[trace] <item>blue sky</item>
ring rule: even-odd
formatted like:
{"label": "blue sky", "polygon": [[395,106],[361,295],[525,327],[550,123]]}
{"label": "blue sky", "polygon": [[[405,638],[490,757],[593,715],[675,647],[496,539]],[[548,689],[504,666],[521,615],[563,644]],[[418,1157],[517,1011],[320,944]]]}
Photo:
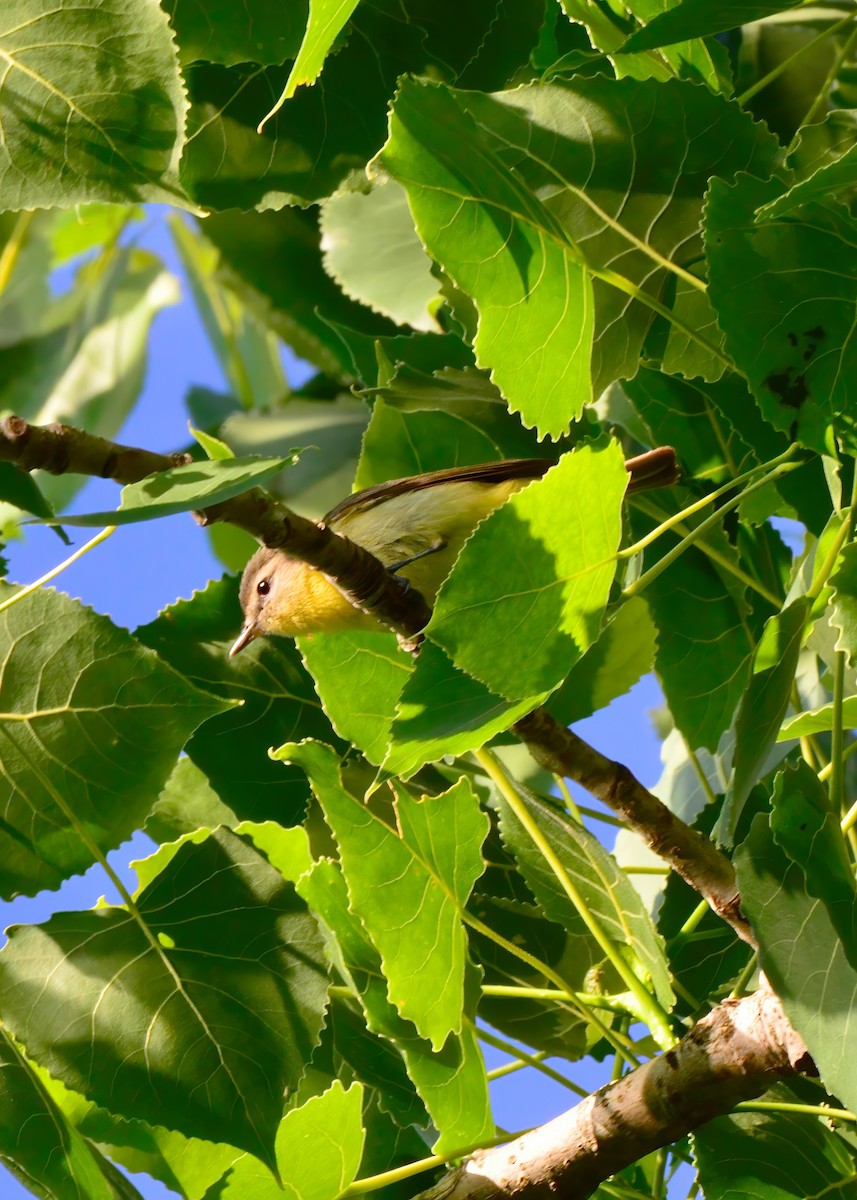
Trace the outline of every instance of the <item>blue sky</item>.
{"label": "blue sky", "polygon": [[[63,573],[55,585],[131,629],[152,619],[161,608],[221,575],[224,570],[209,550],[207,537],[187,514],[123,528]],[[183,302],[158,314],[153,325],[147,374],[141,400],[120,436],[122,442],[165,452],[183,447],[189,441],[183,398],[192,384],[223,391],[228,388],[183,283]],[[577,732],[600,750],[623,761],[649,787],[660,775],[659,746],[647,713],[662,701],[655,679],[648,677],[606,710],[575,726]],[[498,1125],[513,1130],[544,1122],[570,1106],[571,1093],[529,1069],[500,1079],[492,1087]],[[103,895],[118,900],[99,867],[67,882],[55,893],[0,905],[0,929],[14,923],[38,923],[53,912],[91,907]],[[10,580],[30,583],[69,554],[50,529],[30,525],[24,542],[9,545]],[[72,506],[78,511],[108,510],[118,503],[118,487],[109,481],[91,480]],[[154,215],[141,241],[181,277],[182,273],[160,215]],[[142,833],[110,855],[110,862],[122,877],[134,883],[127,863],[150,853],[154,846]],[[163,1200],[176,1194],[149,1178],[135,1175],[132,1179],[145,1200]],[[0,1198],[20,1200],[31,1195],[0,1166]],[[590,1088],[605,1080],[605,1068],[583,1066],[570,1072],[577,1083]],[[306,376],[306,366],[286,358],[286,371],[291,382],[298,383]],[[76,546],[83,544],[93,531],[71,531]],[[492,1051],[487,1065],[496,1067],[505,1057]],[[610,827],[603,827],[612,842]]]}

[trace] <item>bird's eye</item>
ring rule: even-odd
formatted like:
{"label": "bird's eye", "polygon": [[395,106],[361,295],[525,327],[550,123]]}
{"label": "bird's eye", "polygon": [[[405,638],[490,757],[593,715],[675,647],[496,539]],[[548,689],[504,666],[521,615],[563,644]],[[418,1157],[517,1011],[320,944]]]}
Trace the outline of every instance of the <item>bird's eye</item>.
{"label": "bird's eye", "polygon": [[270,582],[266,579],[261,579],[257,585],[257,591],[259,595],[267,595],[270,591]]}

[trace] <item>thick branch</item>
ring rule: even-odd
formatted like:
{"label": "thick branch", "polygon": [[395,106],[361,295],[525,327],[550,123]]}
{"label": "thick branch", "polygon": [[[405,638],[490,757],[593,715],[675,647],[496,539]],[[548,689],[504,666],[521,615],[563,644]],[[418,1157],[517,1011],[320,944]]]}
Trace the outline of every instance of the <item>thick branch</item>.
{"label": "thick branch", "polygon": [[603,1087],[560,1117],[501,1147],[480,1151],[417,1200],[489,1200],[514,1196],[516,1200],[584,1200],[607,1178],[654,1150],[674,1142],[706,1122],[731,1110],[737,1102],[757,1097],[779,1079],[799,1073],[814,1073],[814,1067],[802,1040],[787,1021],[778,998],[764,987],[750,997],[722,1002],[671,1050],[635,1069],[620,1080]]}
{"label": "thick branch", "polygon": [[748,921],[741,912],[736,877],[730,860],[707,838],[686,824],[636,779],[627,767],[606,757],[556,721],[547,710],[541,707],[517,722],[513,730],[527,745],[537,762],[552,773],[573,779],[608,806],[691,886],[703,896],[717,913],[732,926],[743,940],[755,946],[755,939]]}
{"label": "thick branch", "polygon": [[[432,612],[417,590],[406,590],[402,580],[388,572],[374,556],[346,538],[290,511],[287,507],[257,488],[196,515],[202,526],[223,520],[235,524],[271,547],[283,550],[327,574],[357,607],[371,612],[389,626],[411,638],[428,623]],[[12,416],[0,421],[0,460],[13,462],[26,471],[41,469],[54,474],[73,473],[110,478],[121,484],[135,483],[149,475],[192,462],[188,454],[163,455],[114,443],[60,423],[48,426],[31,425],[20,417]]]}
{"label": "thick branch", "polygon": [[[576,780],[620,814],[632,828],[723,916],[744,939],[752,943],[752,933],[741,913],[732,865],[706,838],[689,828],[632,776],[625,767],[604,757],[559,724],[542,708],[517,723],[514,730],[527,744],[537,760],[549,770]],[[373,555],[350,540],[296,514],[258,488],[196,515],[202,525],[228,520],[270,546],[305,561],[328,576],[357,607],[369,611],[409,639],[429,622],[430,610],[419,592],[403,590],[402,581],[388,571]],[[122,446],[63,425],[36,427],[15,416],[0,421],[0,457],[27,470],[42,469],[58,474],[69,472],[110,477],[121,483],[136,482],[147,475],[190,462],[189,455],[166,456]]]}

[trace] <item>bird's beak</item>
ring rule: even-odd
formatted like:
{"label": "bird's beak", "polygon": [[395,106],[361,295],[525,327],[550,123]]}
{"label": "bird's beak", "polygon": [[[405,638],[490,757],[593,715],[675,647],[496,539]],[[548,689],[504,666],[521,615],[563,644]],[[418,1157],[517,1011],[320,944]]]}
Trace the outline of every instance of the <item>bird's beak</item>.
{"label": "bird's beak", "polygon": [[234,657],[249,645],[258,635],[258,631],[255,623],[248,622],[243,628],[241,632],[230,649],[229,656]]}

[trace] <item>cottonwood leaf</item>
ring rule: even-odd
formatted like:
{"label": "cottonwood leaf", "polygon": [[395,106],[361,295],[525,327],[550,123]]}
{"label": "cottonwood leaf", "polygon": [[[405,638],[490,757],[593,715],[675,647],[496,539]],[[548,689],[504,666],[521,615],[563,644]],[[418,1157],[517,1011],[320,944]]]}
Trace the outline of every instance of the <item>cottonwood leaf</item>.
{"label": "cottonwood leaf", "polygon": [[[729,727],[750,675],[754,643],[748,620],[750,611],[740,587],[731,586],[711,558],[696,546],[692,546],[646,587],[645,596],[659,633],[654,665],[676,724],[693,750],[703,747],[714,752],[724,731]],[[722,534],[713,530],[706,538],[721,558],[737,563],[737,553]],[[674,538],[669,535],[662,539],[668,550]]]}
{"label": "cottonwood leaf", "polygon": [[[475,300],[481,316],[475,342],[478,366],[490,368],[495,383],[527,424],[553,436],[564,433],[591,394],[590,360],[593,329],[592,284],[559,223],[518,177],[508,171],[472,117],[448,88],[403,80],[394,105],[388,140],[379,161],[406,189],[418,233],[428,249],[461,288]],[[545,340],[544,329],[551,328],[553,336]],[[569,406],[568,396],[580,398]]]}
{"label": "cottonwood leaf", "polygon": [[634,33],[623,46],[623,50],[630,53],[670,45],[682,40],[708,37],[798,6],[801,0],[682,0],[682,2],[652,18],[645,28]]}
{"label": "cottonwood leaf", "polygon": [[177,39],[180,59],[187,64],[200,60],[228,65],[251,61],[269,65],[280,64],[297,54],[306,26],[309,0],[295,0],[286,7],[277,0],[247,0],[237,7],[229,0],[166,0],[163,7],[168,14]]}
{"label": "cottonwood leaf", "polygon": [[36,1194],[54,1200],[116,1200],[116,1194],[103,1169],[106,1165],[100,1154],[73,1126],[53,1101],[32,1068],[6,1033],[0,1029],[0,1162],[25,1186]]}
{"label": "cottonwood leaf", "polygon": [[[218,276],[246,303],[250,311],[287,342],[298,355],[334,377],[353,378],[354,367],[351,352],[333,327],[340,325],[370,338],[374,362],[374,338],[395,335],[399,329],[391,322],[345,296],[323,268],[317,218],[312,211],[290,208],[275,212],[238,212],[214,213],[204,222],[204,235],[220,252]],[[297,291],[289,281],[300,277],[302,287]]]}
{"label": "cottonwood leaf", "polygon": [[378,179],[369,192],[342,190],[322,204],[320,223],[325,268],[349,296],[390,318],[397,323],[427,332],[440,332],[440,326],[430,310],[440,304],[439,282],[431,274],[431,263],[416,234],[404,190],[391,179]]}
{"label": "cottonwood leaf", "polygon": [[351,902],[360,915],[381,956],[390,998],[400,1012],[439,1051],[450,1033],[462,1032],[466,957],[466,937],[460,914],[473,885],[484,869],[480,849],[489,825],[468,782],[461,780],[443,795],[415,800],[403,791],[397,793],[394,828],[364,802],[348,793],[342,785],[337,757],[330,747],[306,741],[282,746],[272,755],[278,760],[299,764],[305,769],[338,844]]}
{"label": "cottonwood leaf", "polygon": [[[821,732],[829,732],[834,728],[837,718],[836,707],[831,703],[816,709],[799,713],[783,722],[776,739],[779,743]],[[843,698],[841,713],[842,728],[857,728],[857,694]]]}
{"label": "cottonwood leaf", "polygon": [[305,637],[298,641],[305,666],[313,678],[325,712],[338,735],[355,746],[373,763],[379,765],[384,761],[389,741],[390,727],[395,715],[400,694],[414,666],[412,656],[398,647],[393,636],[383,637],[371,632],[354,631],[327,634],[323,637]]}
{"label": "cottonwood leaf", "polygon": [[347,1090],[335,1079],[328,1090],[285,1114],[276,1133],[276,1159],[282,1187],[278,1186],[268,1170],[257,1160],[244,1157],[230,1171],[225,1184],[218,1191],[218,1200],[292,1200],[335,1200],[354,1180],[359,1169],[364,1146],[362,1115],[364,1089],[360,1083],[353,1083]]}
{"label": "cottonwood leaf", "polygon": [[[857,251],[847,222],[817,205],[811,213],[754,224],[755,210],[782,194],[783,186],[777,178],[764,182],[744,174],[733,183],[713,178],[705,211],[705,236],[711,295],[732,359],[748,380],[764,417],[776,428],[821,453],[827,453],[833,434],[855,442],[855,374],[857,351],[853,336],[855,301],[850,281],[857,269]],[[773,311],[779,315],[774,323],[762,315]]]}
{"label": "cottonwood leaf", "polygon": [[741,812],[778,737],[790,699],[804,630],[811,606],[808,600],[802,598],[795,601],[768,621],[755,653],[753,672],[740,704],[736,719],[732,778],[718,826],[719,836],[730,843],[733,838]]}
{"label": "cottonwood leaf", "polygon": [[[472,367],[446,367],[430,373],[401,364],[387,384],[369,390],[373,398],[371,419],[365,433],[354,486],[360,488],[392,479],[450,467],[450,446],[455,446],[454,466],[475,465],[499,459],[533,457],[536,450],[533,437],[509,411],[499,392],[486,376]],[[546,448],[543,452],[546,460],[558,458]]]}
{"label": "cottonwood leaf", "polygon": [[[163,309],[179,300],[178,282],[154,255],[132,247],[119,247],[111,253],[86,262],[76,271],[72,290],[44,305],[37,326],[22,332],[22,337],[0,349],[0,404],[33,423],[66,422],[85,429],[88,433],[111,439],[116,437],[139,397],[145,373],[148,338],[153,319]],[[44,495],[57,511],[66,505],[83,485],[85,477],[71,473],[55,476],[40,471],[36,477]]]}
{"label": "cottonwood leaf", "polygon": [[97,200],[123,204],[146,201],[186,204],[177,179],[187,105],[172,37],[164,12],[145,0],[64,0],[49,7],[39,0],[5,0],[0,29],[0,58],[5,62],[2,85],[3,139],[0,149],[0,209],[65,207]]}
{"label": "cottonwood leaf", "polygon": [[[303,818],[309,793],[304,771],[271,762],[267,751],[285,738],[308,734],[330,740],[334,735],[292,641],[281,638],[260,638],[237,657],[229,658],[228,650],[242,624],[237,578],[228,577],[209,583],[204,590],[167,608],[155,621],[138,629],[136,636],[190,680],[221,697],[242,702],[201,726],[187,744],[187,753],[227,809],[219,819],[277,820],[284,825],[298,824]],[[205,810],[205,796],[199,800]]]}
{"label": "cottonwood leaf", "polygon": [[[854,1193],[854,1161],[847,1143],[823,1120],[806,1120],[801,1112],[737,1112],[711,1120],[692,1136],[692,1146],[706,1200],[728,1200],[751,1195],[760,1200],[804,1200],[812,1195],[832,1200],[852,1200]],[[764,1101],[788,1105],[807,1101],[784,1085],[777,1085],[760,1098]]]}
{"label": "cottonwood leaf", "polygon": [[625,694],[652,668],[656,644],[656,631],[645,600],[633,596],[612,614],[597,640],[573,666],[561,687],[548,699],[547,706],[552,715],[565,727],[604,708],[618,697]]}
{"label": "cottonwood leaf", "polygon": [[[610,854],[593,835],[522,789],[517,789],[520,802],[554,853],[581,896],[587,910],[642,981],[653,986],[658,1001],[666,1010],[672,1007],[674,1000],[662,941],[635,888]],[[517,815],[503,795],[495,794],[491,802],[500,815],[500,831],[505,845],[513,855],[529,887],[548,918],[585,938],[591,936],[579,913]]]}
{"label": "cottonwood leaf", "polygon": [[274,1140],[282,1112],[284,1092],[297,1088],[320,1034],[327,1000],[328,979],[322,939],[314,919],[291,886],[252,845],[223,828],[198,842],[187,841],[165,856],[165,866],[136,896],[134,909],[102,906],[90,912],[56,914],[41,926],[14,926],[0,960],[4,1018],[15,1037],[53,1076],[117,1114],[167,1126],[192,1137],[234,1145],[259,1157],[274,1170]]}
{"label": "cottonwood leaf", "polygon": [[[777,145],[735,105],[703,88],[684,83],[577,78],[563,86],[542,84],[492,96],[459,92],[424,83],[404,82],[394,106],[389,140],[379,156],[380,164],[406,187],[418,232],[431,255],[475,302],[481,316],[475,344],[478,359],[526,424],[554,437],[568,430],[569,422],[614,379],[633,377],[655,312],[645,297],[659,298],[666,287],[665,257],[683,264],[700,256],[699,222],[702,200],[711,174],[733,175],[738,170],[770,171]],[[647,172],[644,187],[635,186],[643,163]],[[676,121],[681,120],[683,137],[675,137]],[[604,277],[590,283],[590,268]]]}
{"label": "cottonwood leaf", "polygon": [[[335,942],[334,960],[360,999],[368,1027],[375,1035],[389,1040],[403,1058],[408,1074],[440,1135],[432,1150],[439,1155],[492,1137],[493,1130],[487,1078],[472,1019],[466,1021],[460,1034],[450,1034],[441,1052],[434,1053],[429,1042],[419,1036],[412,1023],[402,1018],[389,999],[380,957],[360,918],[349,905],[346,883],[338,864],[322,860],[298,884],[299,891],[330,930]],[[466,987],[465,1008],[469,1018],[473,1017],[478,988]],[[383,1101],[385,1108],[394,1097],[388,1096]]]}
{"label": "cottonwood leaf", "polygon": [[849,663],[854,663],[857,652],[857,544],[851,543],[843,548],[835,571],[830,580],[832,589],[830,622],[838,632],[835,649],[847,653]]}
{"label": "cottonwood leaf", "polygon": [[119,510],[66,516],[62,518],[64,523],[76,526],[124,525],[209,507],[229,500],[271,479],[293,461],[293,457],[283,458],[254,457],[232,458],[190,463],[147,476],[138,482],[123,487]]}
{"label": "cottonwood leaf", "polygon": [[844,890],[838,877],[819,878],[818,872],[807,873],[807,860],[793,861],[774,837],[766,815],[755,816],[747,840],[736,849],[735,862],[743,909],[749,918],[759,942],[760,965],[782,1003],[787,1018],[804,1039],[827,1089],[851,1109],[857,1101],[854,1071],[850,1068],[857,1051],[857,1035],[852,1017],[857,997],[857,907],[852,883]]}
{"label": "cottonwood leaf", "polygon": [[597,639],[614,574],[621,531],[621,506],[628,477],[619,445],[609,444],[581,445],[542,478],[519,492],[481,524],[466,545],[438,598],[426,635],[441,646],[459,666],[496,693],[514,702],[550,691],[558,685],[581,654]]}
{"label": "cottonwood leaf", "polygon": [[546,698],[544,693],[526,697],[514,703],[492,692],[479,681],[457,667],[440,647],[428,641],[423,644],[414,669],[402,689],[392,724],[389,728],[389,748],[383,762],[385,771],[407,778],[427,763],[436,761],[447,755],[456,756],[478,749],[536,707]]}
{"label": "cottonwood leaf", "polygon": [[[25,597],[0,613],[0,803],[4,815],[0,842],[0,892],[5,898],[56,888],[65,879],[90,867],[98,852],[111,851],[142,825],[187,739],[198,725],[229,708],[231,703],[200,690],[120,628],[66,596],[44,589]],[[1,595],[8,600],[15,590],[4,585]]]}

